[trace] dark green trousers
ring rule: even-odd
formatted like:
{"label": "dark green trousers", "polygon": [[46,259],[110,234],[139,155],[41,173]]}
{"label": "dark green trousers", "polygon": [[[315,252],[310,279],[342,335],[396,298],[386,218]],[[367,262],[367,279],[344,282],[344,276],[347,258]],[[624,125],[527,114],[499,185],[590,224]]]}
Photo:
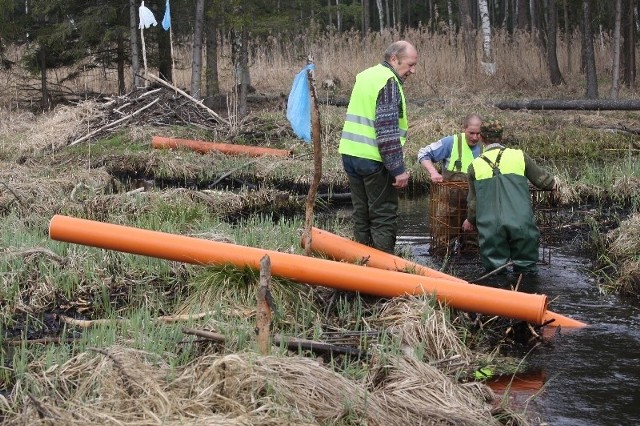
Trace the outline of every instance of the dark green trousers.
{"label": "dark green trousers", "polygon": [[398,192],[392,185],[395,180],[381,162],[343,155],[343,164],[348,176],[354,210],[353,216],[354,228],[354,238],[358,242],[389,253],[394,253],[397,231]]}

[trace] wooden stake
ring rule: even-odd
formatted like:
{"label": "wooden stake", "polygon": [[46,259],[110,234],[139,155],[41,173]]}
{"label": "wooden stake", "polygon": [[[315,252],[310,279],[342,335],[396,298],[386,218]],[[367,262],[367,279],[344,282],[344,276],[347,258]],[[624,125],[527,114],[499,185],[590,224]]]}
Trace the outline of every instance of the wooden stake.
{"label": "wooden stake", "polygon": [[[311,109],[312,115],[311,119],[312,127],[312,139],[314,151],[314,173],[312,182],[307,196],[305,214],[305,226],[304,237],[305,241],[304,248],[304,254],[309,257],[312,252],[312,230],[314,219],[314,206],[319,185],[322,175],[322,161],[321,130],[314,74],[312,70],[308,70],[307,75],[311,97]],[[308,64],[313,64],[313,59],[310,55],[308,59]]]}
{"label": "wooden stake", "polygon": [[271,312],[271,296],[270,292],[271,272],[270,256],[266,255],[260,260],[260,286],[257,293],[256,326],[257,342],[261,355],[269,355],[270,351],[270,334]]}

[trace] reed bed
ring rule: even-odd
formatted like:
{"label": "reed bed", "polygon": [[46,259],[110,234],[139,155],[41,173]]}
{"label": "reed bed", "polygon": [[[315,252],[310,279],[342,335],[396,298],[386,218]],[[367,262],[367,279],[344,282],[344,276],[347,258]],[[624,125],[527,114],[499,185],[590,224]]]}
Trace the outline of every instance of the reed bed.
{"label": "reed bed", "polygon": [[[581,72],[579,49],[581,37],[579,33],[560,34],[558,40],[558,59],[566,85],[553,88],[549,82],[545,56],[532,36],[525,32],[508,33],[500,29],[494,30],[492,47],[497,65],[497,74],[489,77],[481,72],[479,64],[471,72],[465,71],[461,34],[450,35],[448,31],[434,33],[423,27],[400,30],[392,29],[369,33],[364,37],[356,31],[318,33],[311,30],[293,37],[274,35],[253,40],[251,48],[251,68],[252,84],[258,92],[270,94],[288,93],[294,75],[304,66],[309,53],[315,58],[317,80],[337,79],[342,83],[337,93],[348,94],[357,73],[381,60],[382,54],[387,45],[398,39],[407,39],[416,45],[420,54],[418,73],[407,85],[408,95],[415,99],[439,98],[451,102],[459,103],[471,98],[501,96],[546,98],[562,97],[577,98],[584,93],[584,77]],[[65,72],[51,71],[49,78],[78,93],[83,93],[88,89],[95,93],[117,93],[116,71],[99,67],[82,72],[77,78],[64,82],[56,81]],[[190,88],[192,49],[189,40],[180,40],[174,50],[176,66],[174,81],[180,88]],[[224,38],[218,49],[218,67],[221,91],[232,94],[235,86],[229,38]],[[24,71],[15,70],[10,72],[4,71],[2,105],[14,109],[20,105],[22,96],[17,87],[30,78]],[[600,82],[606,82],[610,79],[612,40],[608,33],[600,33],[594,46],[597,72]],[[621,98],[632,98],[637,95],[634,89],[623,88],[620,94]],[[476,50],[479,58],[482,52],[481,37],[476,37]],[[20,52],[16,50],[8,56],[17,62]],[[33,86],[38,87],[38,78],[32,78]],[[609,88],[601,85],[600,89],[603,93]],[[337,90],[331,89],[331,95],[335,95]]]}

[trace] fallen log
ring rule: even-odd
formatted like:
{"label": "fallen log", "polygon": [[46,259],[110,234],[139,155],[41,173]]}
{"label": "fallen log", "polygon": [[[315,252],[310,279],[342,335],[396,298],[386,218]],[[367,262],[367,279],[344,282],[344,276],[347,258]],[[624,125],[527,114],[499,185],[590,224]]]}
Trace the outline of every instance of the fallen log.
{"label": "fallen log", "polygon": [[623,100],[601,99],[574,99],[570,100],[554,99],[532,99],[534,100],[501,101],[494,103],[495,107],[504,110],[518,110],[522,109],[539,110],[640,110],[640,100]]}
{"label": "fallen log", "polygon": [[[339,346],[323,342],[314,341],[303,339],[299,339],[291,337],[287,338],[279,334],[275,334],[272,339],[272,343],[277,346],[286,346],[290,351],[308,350],[315,353],[320,353],[334,355],[350,355],[359,358],[367,357],[367,353],[357,348],[345,346]],[[193,335],[219,343],[224,344],[226,340],[225,336],[221,334],[205,330],[200,330],[183,327],[181,331],[185,334]]]}

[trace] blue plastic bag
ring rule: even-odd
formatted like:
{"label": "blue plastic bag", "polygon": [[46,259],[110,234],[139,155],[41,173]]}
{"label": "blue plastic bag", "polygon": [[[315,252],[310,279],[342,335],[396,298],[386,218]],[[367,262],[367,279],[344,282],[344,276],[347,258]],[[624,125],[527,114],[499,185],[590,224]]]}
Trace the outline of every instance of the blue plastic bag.
{"label": "blue plastic bag", "polygon": [[307,143],[311,143],[311,100],[307,75],[307,70],[314,70],[314,64],[309,64],[301,71],[294,78],[291,90],[288,97],[287,108],[287,118],[291,124],[293,130],[296,135]]}

